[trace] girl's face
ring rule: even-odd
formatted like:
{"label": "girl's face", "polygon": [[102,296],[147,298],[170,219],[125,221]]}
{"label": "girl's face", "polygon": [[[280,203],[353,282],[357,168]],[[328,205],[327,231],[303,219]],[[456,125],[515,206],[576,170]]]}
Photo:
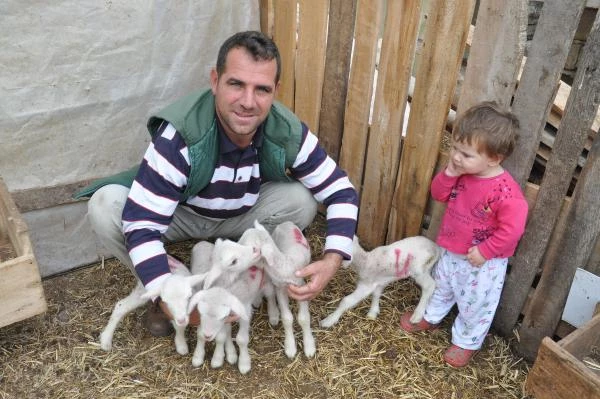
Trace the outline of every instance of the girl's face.
{"label": "girl's face", "polygon": [[450,161],[458,174],[470,174],[482,177],[490,177],[498,174],[503,170],[500,166],[500,158],[496,156],[489,156],[486,152],[480,151],[477,142],[469,143],[452,140],[450,152]]}

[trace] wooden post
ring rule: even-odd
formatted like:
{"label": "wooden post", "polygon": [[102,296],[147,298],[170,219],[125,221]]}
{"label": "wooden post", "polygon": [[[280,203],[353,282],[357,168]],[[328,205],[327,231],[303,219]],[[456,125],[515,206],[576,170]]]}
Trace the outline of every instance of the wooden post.
{"label": "wooden post", "polygon": [[273,0],[259,0],[260,18],[260,26],[261,32],[270,37],[274,36],[273,35],[274,23],[274,11]]}
{"label": "wooden post", "polygon": [[482,101],[495,101],[502,106],[509,108],[518,78],[526,40],[527,17],[526,2],[519,0],[482,0],[479,6],[472,44],[470,48],[468,60],[457,108],[459,115],[470,107]]}
{"label": "wooden post", "polygon": [[326,59],[318,134],[321,144],[334,160],[338,160],[344,121],[344,111],[347,93],[348,78],[349,74],[356,9],[356,0],[330,0],[328,32],[327,40]]}
{"label": "wooden post", "polygon": [[329,2],[325,0],[299,0],[299,14],[298,45],[295,62],[296,74],[295,101],[295,112],[298,117],[307,124],[312,131],[317,131],[320,112],[325,59],[327,20]]}
{"label": "wooden post", "polygon": [[372,102],[372,97],[379,33],[384,9],[382,0],[359,0],[357,5],[355,35],[355,41],[352,64],[348,87],[348,93],[344,118],[343,137],[340,154],[340,165],[347,173],[360,195],[369,126],[369,119]]}
{"label": "wooden post", "polygon": [[[568,222],[560,244],[561,250],[553,261],[544,268],[529,309],[519,330],[520,340],[518,347],[526,358],[534,358],[543,336],[552,336],[561,317],[576,269],[585,264],[600,233],[600,154],[600,139],[596,138],[588,154],[587,160],[575,189],[567,218]],[[561,125],[549,164],[543,182],[555,180],[557,186],[560,179],[555,179],[553,175],[572,173],[576,163],[576,156],[581,150],[600,104],[600,14],[596,20],[586,43]],[[542,216],[547,219],[554,217],[548,213],[548,208],[553,204],[546,204],[540,197],[545,193],[541,189],[535,207],[544,207]],[[570,138],[566,132],[573,132]],[[562,198],[558,198],[559,207]]]}
{"label": "wooden post", "polygon": [[[420,234],[421,224],[429,192],[429,186],[439,151],[441,139],[444,129],[464,51],[475,1],[437,0],[429,2],[430,11],[425,34],[424,45],[419,63],[406,138],[403,144],[402,154],[394,199],[392,204],[396,217],[390,219],[390,230],[386,241],[390,242],[409,236]],[[396,131],[387,134],[398,134]]]}
{"label": "wooden post", "polygon": [[385,239],[398,168],[398,162],[402,137],[402,126],[418,28],[420,11],[420,0],[387,1],[385,25],[378,71],[378,80],[366,159],[358,227],[358,236],[369,246],[381,245]]}
{"label": "wooden post", "polygon": [[[517,82],[526,38],[527,15],[525,2],[518,0],[484,0],[480,4],[477,16],[477,23],[475,27],[469,50],[469,56],[457,108],[459,114],[479,102],[492,100],[508,109]],[[437,235],[440,222],[446,207],[445,203],[435,202],[431,212],[431,221],[426,233],[429,238],[434,239]]]}
{"label": "wooden post", "polygon": [[275,17],[273,35],[273,39],[279,48],[282,66],[280,80],[280,85],[278,90],[277,99],[286,106],[294,111],[295,75],[296,38],[297,24],[297,0],[278,0],[274,3],[275,9]]}
{"label": "wooden post", "polygon": [[536,152],[553,100],[554,93],[562,71],[585,4],[585,0],[562,0],[560,1],[549,1],[544,4],[536,29],[528,56],[515,96],[512,107],[513,111],[520,121],[521,133],[519,143],[511,157],[503,162],[504,166],[523,187],[528,179],[535,160]]}
{"label": "wooden post", "polygon": [[[548,244],[564,198],[567,192],[578,157],[581,152],[597,110],[597,105],[595,109],[587,111],[591,116],[588,121],[584,110],[573,108],[571,115],[565,114],[559,129],[553,150],[553,155],[548,163],[543,181],[534,207],[530,214],[526,231],[521,241],[514,259],[511,263],[510,273],[507,275],[502,297],[495,318],[494,328],[501,334],[505,336],[510,335],[524,304]],[[591,101],[580,96],[589,96],[593,93],[583,88],[578,91],[577,95],[579,99],[575,101],[574,88],[569,99],[571,107],[580,106],[579,102]],[[564,21],[563,26],[578,26],[573,21]],[[578,78],[589,80],[592,76],[585,76],[581,72]],[[525,85],[526,73],[524,72],[520,85]],[[555,16],[552,9],[546,15]],[[545,29],[546,20],[539,28]],[[582,126],[587,126],[588,130],[580,130]],[[522,131],[522,137],[527,136],[527,132]],[[522,145],[520,143],[515,150],[516,153]],[[524,125],[530,124],[532,120],[527,120]],[[528,57],[528,64],[532,61],[532,57]],[[516,113],[519,108],[512,106]],[[535,148],[531,152],[535,156]],[[579,71],[584,70],[580,66]],[[550,64],[546,67],[552,68]]]}

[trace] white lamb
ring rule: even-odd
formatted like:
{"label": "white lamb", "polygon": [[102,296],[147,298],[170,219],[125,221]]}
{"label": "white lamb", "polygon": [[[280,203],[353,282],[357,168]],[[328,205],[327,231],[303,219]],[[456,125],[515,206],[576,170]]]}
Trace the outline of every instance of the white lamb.
{"label": "white lamb", "polygon": [[112,350],[112,341],[115,330],[122,319],[129,313],[141,306],[154,297],[159,296],[173,316],[172,324],[175,330],[175,345],[178,353],[184,355],[188,353],[188,346],[185,337],[185,329],[189,322],[188,303],[193,293],[193,287],[203,281],[206,276],[192,275],[185,265],[168,255],[168,262],[172,274],[155,290],[147,291],[139,280],[130,294],[117,302],[106,326],[100,335],[100,345],[103,350],[108,351]]}
{"label": "white lamb", "polygon": [[[243,245],[227,240],[217,239],[216,244],[219,248],[216,252],[217,259],[213,259],[213,255],[215,244],[206,241],[201,241],[195,244],[192,249],[191,260],[191,270],[193,274],[200,274],[207,273],[207,277],[202,288],[206,289],[214,285],[218,279],[218,286],[228,287],[238,278],[241,273],[248,271],[252,274],[256,274],[258,272],[256,264],[260,256],[260,249],[252,246],[252,255],[249,254],[249,246]],[[258,297],[253,305],[258,307],[263,296],[267,301],[267,306],[270,324],[274,326],[278,324],[279,318],[279,310],[276,305],[276,301],[273,286],[268,276],[261,274],[264,279],[261,289],[262,296]]]}
{"label": "white lamb", "polygon": [[[248,349],[250,324],[252,313],[252,304],[263,295],[265,284],[264,271],[253,265],[260,260],[260,253],[256,247],[242,245],[229,240],[217,239],[210,255],[210,269],[204,274],[208,275],[204,289],[193,295],[188,308],[189,313],[196,307],[200,315],[200,322],[197,333],[197,343],[192,360],[192,365],[198,368],[205,360],[205,342],[215,340],[215,347],[210,367],[217,368],[222,366],[225,358],[231,364],[238,363],[238,369],[243,375],[251,370],[251,361]],[[193,265],[192,269],[196,272],[203,270],[199,264],[201,259],[206,260],[206,255],[200,255],[199,252],[207,253],[210,247],[207,243],[198,244],[192,250]],[[239,360],[234,346],[231,334],[231,324],[228,319],[231,313],[239,316],[239,328],[236,337],[236,341],[239,348]]]}
{"label": "white lamb", "polygon": [[[193,367],[200,367],[204,361],[206,342],[216,341],[211,363],[211,368],[218,368],[222,366],[225,358],[232,365],[237,362],[240,373],[245,374],[251,370],[251,361],[248,348],[252,307],[251,304],[245,304],[235,295],[225,288],[218,286],[199,291],[191,298],[189,306],[191,312],[195,307],[200,315],[200,321],[197,332],[197,342],[192,361]],[[236,337],[236,341],[240,350],[239,359],[232,337],[231,316],[238,316],[239,329]]]}
{"label": "white lamb", "polygon": [[367,316],[374,320],[379,313],[379,301],[385,287],[391,282],[410,277],[421,287],[421,294],[419,302],[411,318],[411,323],[417,323],[422,320],[426,306],[433,293],[435,286],[435,282],[431,275],[431,270],[439,258],[441,253],[440,249],[434,242],[423,236],[416,236],[403,239],[386,246],[380,246],[367,253],[359,244],[358,237],[354,236],[352,260],[343,262],[343,267],[351,266],[358,274],[358,282],[354,292],[343,298],[335,311],[319,323],[323,327],[330,327],[337,323],[344,312],[352,308],[367,296],[372,294],[372,302]]}
{"label": "white lamb", "polygon": [[[309,264],[311,259],[310,248],[306,239],[299,228],[291,222],[284,222],[277,226],[271,235],[259,222],[255,220],[255,226],[245,231],[238,243],[259,247],[264,261],[264,268],[275,288],[285,334],[284,348],[286,356],[291,359],[295,357],[297,351],[293,328],[293,316],[290,310],[287,289],[287,284],[304,285],[304,280],[295,276],[295,272]],[[309,301],[298,301],[298,311],[297,320],[302,329],[304,353],[308,357],[314,357],[316,350],[315,343],[310,324]]]}

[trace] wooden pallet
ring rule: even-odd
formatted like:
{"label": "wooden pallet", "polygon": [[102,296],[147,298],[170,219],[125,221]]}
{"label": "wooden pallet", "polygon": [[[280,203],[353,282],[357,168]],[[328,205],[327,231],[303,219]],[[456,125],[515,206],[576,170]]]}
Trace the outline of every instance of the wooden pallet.
{"label": "wooden pallet", "polygon": [[600,375],[585,364],[583,360],[592,350],[600,345],[600,314],[597,314],[587,323],[556,343],[547,336],[542,340],[535,363],[527,378],[526,387],[527,391],[538,399],[565,398],[600,398]]}
{"label": "wooden pallet", "polygon": [[26,224],[23,220],[1,177],[0,180],[0,327],[8,325],[47,311],[47,307],[37,263],[33,251]]}

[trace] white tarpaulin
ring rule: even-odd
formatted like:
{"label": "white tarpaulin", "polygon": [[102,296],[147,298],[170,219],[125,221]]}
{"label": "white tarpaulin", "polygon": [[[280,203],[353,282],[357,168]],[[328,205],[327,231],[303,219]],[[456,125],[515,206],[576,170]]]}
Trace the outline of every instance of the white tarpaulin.
{"label": "white tarpaulin", "polygon": [[139,163],[149,142],[146,123],[149,116],[182,95],[208,85],[210,69],[215,65],[219,45],[234,32],[259,28],[259,0],[180,0],[176,1],[126,0],[79,0],[75,1],[1,0],[0,6],[0,174],[11,192],[23,191],[31,200],[48,199],[44,205],[33,207],[23,215],[27,223],[42,276],[47,276],[98,261],[103,253],[85,218],[86,202],[62,205],[49,194],[51,187],[67,187],[65,196],[70,197],[68,188],[88,179],[109,175]]}
{"label": "white tarpaulin", "polygon": [[117,0],[40,1],[4,0],[0,2],[0,172],[10,191],[61,185],[110,174],[138,163],[149,141],[145,126],[148,116],[178,97],[208,84],[209,70],[215,64],[218,48],[224,39],[236,31],[259,28],[258,0],[218,0],[161,1]]}

